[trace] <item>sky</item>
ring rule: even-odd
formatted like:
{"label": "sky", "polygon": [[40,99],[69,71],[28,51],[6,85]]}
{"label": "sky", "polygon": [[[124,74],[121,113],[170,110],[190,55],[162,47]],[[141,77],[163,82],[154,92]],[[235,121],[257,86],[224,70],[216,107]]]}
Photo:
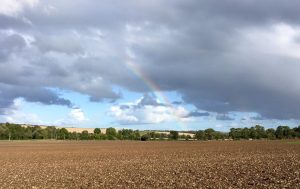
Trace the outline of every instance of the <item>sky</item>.
{"label": "sky", "polygon": [[71,127],[102,128],[111,127],[137,129],[186,130],[197,130],[211,128],[222,131],[227,131],[233,127],[249,127],[259,124],[269,128],[274,128],[280,125],[298,126],[300,117],[300,1],[296,0],[276,1],[272,0],[155,0],[150,1],[130,0],[119,1],[115,0],[1,0],[0,9],[0,122],[22,123]]}

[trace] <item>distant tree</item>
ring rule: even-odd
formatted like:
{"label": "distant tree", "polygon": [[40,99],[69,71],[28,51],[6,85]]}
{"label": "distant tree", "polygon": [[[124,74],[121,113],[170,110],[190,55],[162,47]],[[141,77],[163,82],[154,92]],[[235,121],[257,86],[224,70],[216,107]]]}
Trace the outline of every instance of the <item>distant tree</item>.
{"label": "distant tree", "polygon": [[140,137],[140,131],[139,130],[135,130],[133,133],[133,140],[140,140],[141,135]]}
{"label": "distant tree", "polygon": [[253,127],[252,127],[249,129],[250,133],[250,138],[255,139],[257,138],[257,133],[255,128]]}
{"label": "distant tree", "polygon": [[8,140],[10,141],[12,137],[13,130],[10,124],[10,123],[7,122],[6,125],[7,130]]}
{"label": "distant tree", "polygon": [[214,129],[210,128],[209,128],[205,130],[204,130],[206,137],[208,140],[211,140],[215,138],[215,133]]}
{"label": "distant tree", "polygon": [[266,135],[264,127],[259,125],[256,125],[255,127],[256,135],[257,133],[256,137],[257,139],[266,138]]}
{"label": "distant tree", "polygon": [[291,129],[290,130],[290,137],[293,138],[297,138],[298,137],[298,133],[296,132],[295,128]]}
{"label": "distant tree", "polygon": [[300,138],[300,126],[294,128],[293,129],[295,133],[295,137]]}
{"label": "distant tree", "polygon": [[100,136],[100,140],[107,140],[108,138],[106,134],[102,134],[101,132]]}
{"label": "distant tree", "polygon": [[154,137],[156,139],[162,140],[161,139],[163,138],[161,134],[162,133],[155,132]]}
{"label": "distant tree", "polygon": [[95,134],[94,132],[92,136],[93,138],[93,139],[97,140],[101,140],[100,134]]}
{"label": "distant tree", "polygon": [[290,128],[287,126],[278,126],[275,132],[277,138],[279,139],[283,139],[290,138],[292,137],[292,133]]}
{"label": "distant tree", "polygon": [[39,126],[33,126],[32,128],[31,126],[32,133],[31,131],[32,137],[32,139],[42,139],[42,135],[41,131],[42,133],[42,128]]}
{"label": "distant tree", "polygon": [[175,140],[177,140],[179,136],[179,135],[178,131],[170,131],[170,139]]}
{"label": "distant tree", "polygon": [[41,133],[41,138],[44,139],[49,139],[49,134],[47,129],[42,129],[40,133]]}
{"label": "distant tree", "polygon": [[185,140],[189,140],[193,138],[189,135],[185,135]]}
{"label": "distant tree", "polygon": [[9,130],[7,126],[7,124],[1,124],[0,129],[0,135],[1,139],[7,139],[5,140],[9,139]]}
{"label": "distant tree", "polygon": [[184,139],[182,140],[186,139],[186,136],[184,134],[178,136],[179,139]]}
{"label": "distant tree", "polygon": [[195,139],[200,140],[206,140],[205,132],[201,130],[197,131],[196,131],[195,135]]}
{"label": "distant tree", "polygon": [[158,138],[163,139],[167,139],[168,137],[169,136],[165,133],[160,133],[160,137]]}
{"label": "distant tree", "polygon": [[141,136],[141,141],[146,141],[150,139],[150,135],[149,134],[145,134]]}
{"label": "distant tree", "polygon": [[58,139],[63,139],[64,140],[69,138],[69,133],[67,129],[66,128],[62,128],[58,130]]}
{"label": "distant tree", "polygon": [[241,138],[245,139],[249,139],[250,137],[250,130],[246,127],[242,129],[241,132]]}
{"label": "distant tree", "polygon": [[217,131],[215,131],[214,134],[214,138],[217,140],[221,139],[225,139],[226,137],[225,133]]}
{"label": "distant tree", "polygon": [[78,133],[74,131],[74,132],[69,133],[69,139],[74,140],[79,140],[80,138],[79,134],[80,135],[79,133],[78,135]]}
{"label": "distant tree", "polygon": [[235,140],[236,139],[240,139],[239,135],[240,135],[237,128],[231,128],[229,134],[230,137]]}
{"label": "distant tree", "polygon": [[131,129],[121,129],[123,130],[119,130],[118,133],[118,138],[122,140],[139,140],[139,131],[134,131]]}
{"label": "distant tree", "polygon": [[99,128],[95,128],[94,130],[94,134],[100,134],[101,133],[101,129]]}
{"label": "distant tree", "polygon": [[83,140],[88,140],[89,138],[89,134],[87,130],[86,130],[82,131],[82,132],[80,136],[80,139]]}
{"label": "distant tree", "polygon": [[56,127],[52,126],[48,126],[48,127],[44,129],[47,131],[47,138],[50,139],[56,139],[57,138],[57,134],[58,130],[57,132],[58,129]]}
{"label": "distant tree", "polygon": [[153,131],[149,133],[150,138],[155,139],[156,137],[156,132],[153,132]]}
{"label": "distant tree", "polygon": [[276,138],[275,131],[275,129],[271,128],[270,128],[266,130],[266,134],[267,138],[272,140]]}
{"label": "distant tree", "polygon": [[111,127],[109,128],[107,128],[106,131],[106,135],[110,136],[114,136],[114,138],[117,134],[116,129]]}

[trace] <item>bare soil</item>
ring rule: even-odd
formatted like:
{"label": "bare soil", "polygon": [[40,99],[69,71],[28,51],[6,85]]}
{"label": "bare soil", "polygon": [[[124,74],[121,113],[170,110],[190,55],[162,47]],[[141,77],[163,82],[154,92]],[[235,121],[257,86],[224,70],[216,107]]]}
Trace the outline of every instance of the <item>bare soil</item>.
{"label": "bare soil", "polygon": [[205,142],[195,141],[179,141],[175,142],[167,141],[157,142],[121,141],[16,141],[0,141],[0,188],[129,188],[300,188],[300,143],[291,143],[287,141],[209,141]]}

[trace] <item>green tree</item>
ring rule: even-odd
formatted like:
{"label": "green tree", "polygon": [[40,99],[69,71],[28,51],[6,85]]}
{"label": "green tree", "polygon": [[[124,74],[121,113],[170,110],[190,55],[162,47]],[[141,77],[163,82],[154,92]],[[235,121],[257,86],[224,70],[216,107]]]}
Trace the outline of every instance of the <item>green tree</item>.
{"label": "green tree", "polygon": [[145,134],[141,136],[141,141],[146,141],[150,139],[150,135],[149,134]]}
{"label": "green tree", "polygon": [[82,132],[80,136],[80,139],[83,140],[88,140],[89,138],[89,134],[87,130],[86,130],[82,131]]}
{"label": "green tree", "polygon": [[153,132],[153,131],[149,133],[150,138],[155,139],[156,139],[156,135],[157,137],[156,132]]}
{"label": "green tree", "polygon": [[95,128],[94,130],[94,134],[100,134],[101,133],[101,129],[99,128]]}
{"label": "green tree", "polygon": [[256,135],[257,133],[256,137],[257,139],[266,138],[266,135],[264,127],[259,125],[256,125],[255,127]]}
{"label": "green tree", "polygon": [[300,126],[294,128],[293,129],[295,133],[295,137],[300,138]]}
{"label": "green tree", "polygon": [[257,138],[257,133],[255,128],[253,127],[252,127],[249,129],[250,133],[250,138],[255,139]]}
{"label": "green tree", "polygon": [[64,140],[69,138],[69,133],[67,129],[66,128],[62,128],[58,130],[58,139],[63,139]]}
{"label": "green tree", "polygon": [[241,132],[241,138],[245,139],[249,139],[250,137],[250,132],[249,128],[246,127],[242,129]]}
{"label": "green tree", "polygon": [[69,139],[74,140],[79,140],[80,138],[80,134],[74,131],[75,132],[69,133]]}
{"label": "green tree", "polygon": [[210,128],[209,128],[205,130],[204,130],[206,137],[208,140],[213,140],[215,137],[215,133],[214,129]]}
{"label": "green tree", "polygon": [[292,138],[292,134],[291,129],[287,126],[278,126],[275,132],[276,137],[279,139],[281,139]]}
{"label": "green tree", "polygon": [[115,140],[117,137],[117,133],[115,128],[109,127],[111,128],[107,128],[106,131],[107,138],[110,140]]}
{"label": "green tree", "polygon": [[57,139],[57,131],[56,127],[52,126],[48,126],[45,130],[47,131],[47,138],[50,139]]}
{"label": "green tree", "polygon": [[11,139],[13,134],[13,130],[11,125],[9,125],[11,124],[7,122],[6,125],[8,138],[9,142]]}
{"label": "green tree", "polygon": [[106,129],[106,133],[107,135],[116,136],[117,134],[116,129],[111,127]]}
{"label": "green tree", "polygon": [[272,140],[276,138],[275,131],[275,129],[271,128],[270,128],[266,130],[266,134],[267,138]]}
{"label": "green tree", "polygon": [[193,138],[189,135],[185,135],[185,140],[191,140]]}
{"label": "green tree", "polygon": [[170,139],[175,140],[177,140],[179,136],[179,135],[178,131],[170,131],[170,135],[169,133],[170,137]]}
{"label": "green tree", "polygon": [[197,131],[196,131],[195,135],[195,139],[200,140],[206,140],[205,132],[201,130]]}
{"label": "green tree", "polygon": [[42,128],[39,126],[32,126],[34,127],[29,127],[31,130],[31,139],[42,139],[42,135],[41,131],[42,133]]}
{"label": "green tree", "polygon": [[9,134],[9,130],[7,126],[7,124],[1,124],[0,129],[0,135],[1,139],[9,139],[9,136],[8,138]]}
{"label": "green tree", "polygon": [[47,129],[45,128],[46,129],[42,129],[40,133],[41,133],[41,138],[44,139],[49,139],[49,134]]}

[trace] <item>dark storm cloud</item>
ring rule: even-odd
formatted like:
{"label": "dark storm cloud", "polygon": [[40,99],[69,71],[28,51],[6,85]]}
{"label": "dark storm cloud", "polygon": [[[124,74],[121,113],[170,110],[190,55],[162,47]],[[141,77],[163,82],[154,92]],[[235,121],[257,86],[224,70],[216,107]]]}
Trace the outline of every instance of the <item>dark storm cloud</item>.
{"label": "dark storm cloud", "polygon": [[[164,91],[176,91],[182,96],[185,103],[191,103],[199,109],[224,115],[231,111],[255,112],[266,118],[289,119],[300,119],[299,109],[300,105],[300,89],[299,80],[300,70],[298,53],[293,51],[299,50],[299,36],[290,32],[299,33],[300,19],[300,2],[295,0],[282,1],[258,0],[245,1],[233,0],[193,0],[139,1],[135,0],[123,1],[90,1],[86,0],[74,1],[49,0],[40,2],[35,6],[25,8],[16,16],[7,16],[0,13],[0,27],[3,34],[0,38],[0,83],[13,86],[11,95],[1,96],[1,108],[8,107],[14,98],[22,97],[29,101],[37,101],[47,104],[55,104],[70,105],[70,102],[58,97],[55,93],[42,90],[46,87],[51,87],[79,92],[88,95],[93,102],[108,99],[114,101],[123,96],[114,90],[115,85],[131,91],[147,93],[151,90],[137,75],[148,78]],[[281,33],[292,38],[287,43],[294,43],[290,46],[282,46],[287,42],[278,37]],[[142,105],[155,105],[156,101],[144,96]],[[29,96],[28,88],[34,90],[33,94]],[[25,90],[18,90],[18,86],[23,86]],[[128,67],[128,61],[134,65]],[[5,91],[1,84],[0,90]],[[140,69],[141,73],[135,73]]]}
{"label": "dark storm cloud", "polygon": [[26,101],[31,102],[38,102],[47,105],[61,105],[71,107],[72,103],[68,100],[60,97],[52,91],[47,89],[41,88],[34,88],[22,86],[18,86],[6,85],[0,83],[0,114],[4,114],[7,107],[9,107],[13,106],[14,99],[20,98],[24,98]]}

